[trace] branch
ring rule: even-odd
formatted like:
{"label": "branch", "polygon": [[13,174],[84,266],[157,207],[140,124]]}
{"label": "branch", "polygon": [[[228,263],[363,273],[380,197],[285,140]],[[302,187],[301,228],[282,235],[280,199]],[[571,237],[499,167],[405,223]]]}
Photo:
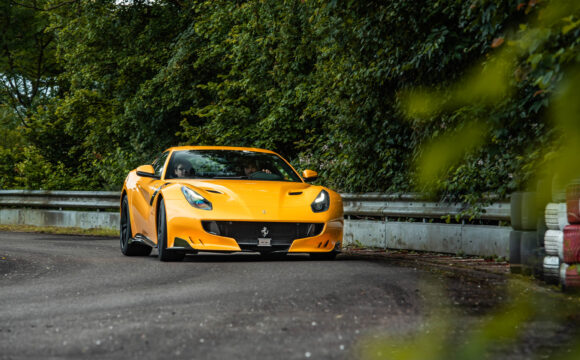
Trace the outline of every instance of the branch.
{"label": "branch", "polygon": [[[1,81],[0,84],[2,87],[6,88],[6,92],[12,108],[18,117],[20,121],[24,127],[28,127],[28,124],[22,114],[20,113],[19,108],[19,101],[17,101],[12,93],[12,84],[10,84],[10,88],[7,87],[5,81]],[[9,81],[7,77],[5,79]]]}
{"label": "branch", "polygon": [[40,8],[36,6],[36,2],[35,1],[33,6],[25,4],[24,4],[14,1],[12,1],[13,4],[26,8],[32,9],[38,11],[51,11],[60,8],[60,7],[78,2],[78,0],[71,0],[69,1],[65,1],[61,3],[48,7],[44,8]]}
{"label": "branch", "polygon": [[[21,95],[16,83],[13,84],[11,80],[7,75],[6,78],[12,90],[15,94],[19,102],[22,106],[26,107],[25,102],[22,95]],[[9,68],[11,74],[15,73],[14,68],[14,64],[13,60],[12,55],[6,44],[5,43],[4,48],[5,50],[7,55]]]}
{"label": "branch", "polygon": [[[36,41],[40,51],[37,61],[36,78],[33,85],[31,97],[31,100],[36,96],[40,83],[42,77],[42,73],[44,56],[44,52],[46,48],[50,43],[53,39],[49,39],[45,44],[42,40],[42,36],[37,37],[38,33],[35,36],[35,41]],[[40,34],[44,33],[45,27],[40,33]]]}

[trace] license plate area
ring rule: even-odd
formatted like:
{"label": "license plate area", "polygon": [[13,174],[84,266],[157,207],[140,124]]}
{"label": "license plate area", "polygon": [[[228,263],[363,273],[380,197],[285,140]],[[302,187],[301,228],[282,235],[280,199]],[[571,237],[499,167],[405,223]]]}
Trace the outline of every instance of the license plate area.
{"label": "license plate area", "polygon": [[258,247],[271,247],[271,238],[258,238]]}

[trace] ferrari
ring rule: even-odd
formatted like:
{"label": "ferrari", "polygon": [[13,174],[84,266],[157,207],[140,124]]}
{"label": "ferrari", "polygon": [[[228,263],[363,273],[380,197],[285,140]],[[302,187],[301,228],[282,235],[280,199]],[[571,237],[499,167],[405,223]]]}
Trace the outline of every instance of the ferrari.
{"label": "ferrari", "polygon": [[125,180],[120,201],[120,246],[123,254],[129,256],[149,256],[155,247],[160,261],[180,261],[188,254],[203,252],[257,252],[263,254],[306,253],[317,259],[333,259],[341,251],[343,232],[343,205],[339,194],[325,187],[309,184],[319,176],[314,170],[304,170],[301,175],[284,159],[274,152],[262,149],[237,147],[181,146],[168,149],[159,155],[151,165],[142,165],[129,172]]}

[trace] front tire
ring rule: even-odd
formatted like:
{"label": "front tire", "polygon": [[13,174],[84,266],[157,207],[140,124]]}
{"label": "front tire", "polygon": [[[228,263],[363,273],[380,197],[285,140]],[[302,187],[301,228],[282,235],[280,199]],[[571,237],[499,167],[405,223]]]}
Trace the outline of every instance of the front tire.
{"label": "front tire", "polygon": [[127,196],[124,196],[122,202],[122,207],[120,225],[120,247],[123,254],[127,256],[147,256],[151,253],[152,249],[151,247],[142,244],[136,243],[131,243],[130,241],[132,237],[132,232],[128,202]]}
{"label": "front tire", "polygon": [[163,199],[160,199],[159,209],[157,219],[157,230],[158,252],[158,256],[159,260],[164,262],[175,261],[181,261],[185,256],[184,252],[180,252],[172,251],[167,249],[167,227],[165,207]]}

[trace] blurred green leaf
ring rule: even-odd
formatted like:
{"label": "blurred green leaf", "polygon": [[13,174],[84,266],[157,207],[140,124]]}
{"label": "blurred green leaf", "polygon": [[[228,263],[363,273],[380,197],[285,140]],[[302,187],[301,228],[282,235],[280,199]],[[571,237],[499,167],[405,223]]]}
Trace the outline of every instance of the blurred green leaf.
{"label": "blurred green leaf", "polygon": [[485,125],[477,121],[474,121],[467,124],[460,130],[453,130],[425,145],[423,149],[423,154],[419,159],[417,166],[420,181],[424,184],[428,185],[433,183],[433,181],[443,175],[445,171],[458,162],[464,157],[466,153],[480,146],[486,141],[487,131]]}

